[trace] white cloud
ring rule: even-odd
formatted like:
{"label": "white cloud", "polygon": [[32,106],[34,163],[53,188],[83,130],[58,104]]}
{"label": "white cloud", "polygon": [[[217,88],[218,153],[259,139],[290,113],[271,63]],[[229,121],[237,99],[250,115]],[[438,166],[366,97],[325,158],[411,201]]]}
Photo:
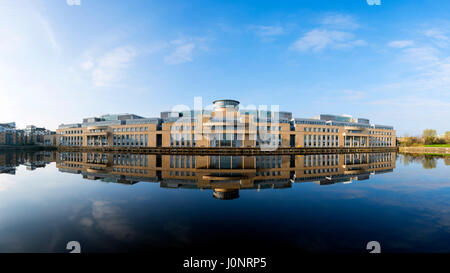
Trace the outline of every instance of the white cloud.
{"label": "white cloud", "polygon": [[84,63],[83,68],[93,69],[92,74],[92,81],[94,86],[101,87],[106,87],[114,85],[124,78],[124,74],[125,75],[128,68],[132,65],[134,60],[137,55],[137,50],[135,47],[127,45],[129,46],[120,46],[105,54],[101,57],[97,59],[96,64],[94,65],[88,61]]}
{"label": "white cloud", "polygon": [[356,29],[360,27],[359,25],[353,17],[349,15],[341,14],[329,14],[322,19],[321,23],[326,26],[334,28],[347,29]]}
{"label": "white cloud", "polygon": [[302,37],[297,40],[293,45],[293,49],[300,51],[306,51],[311,50],[315,52],[319,52],[327,48],[333,48],[337,49],[350,48],[357,46],[363,46],[367,43],[363,40],[354,40],[354,34],[348,32],[332,30],[322,29],[315,29],[308,32]]}
{"label": "white cloud", "polygon": [[433,28],[424,31],[423,34],[429,38],[431,38],[431,41],[435,44],[440,47],[446,47],[449,45],[450,41],[450,39],[448,35],[448,31],[445,30],[440,28]]}
{"label": "white cloud", "polygon": [[421,65],[424,65],[430,62],[435,62],[439,60],[439,56],[438,56],[440,52],[436,48],[428,46],[424,46],[420,47],[413,47],[404,49],[403,51],[405,54],[405,60],[409,62],[418,63]]}
{"label": "white cloud", "polygon": [[408,47],[413,45],[415,43],[411,40],[398,40],[394,41],[391,41],[388,45],[388,46],[396,48],[403,48]]}
{"label": "white cloud", "polygon": [[62,52],[60,46],[55,37],[55,35],[52,27],[46,18],[41,15],[42,14],[36,13],[37,18],[41,25],[45,34],[46,34],[48,40],[52,48],[58,53]]}
{"label": "white cloud", "polygon": [[258,36],[264,37],[268,37],[281,35],[285,33],[285,29],[283,27],[279,26],[274,26],[266,25],[268,26],[260,25],[258,26],[252,26],[251,29],[253,29]]}
{"label": "white cloud", "polygon": [[193,58],[193,51],[196,46],[193,42],[188,42],[186,43],[182,41],[178,40],[173,42],[173,43],[177,45],[172,53],[164,58],[164,62],[171,65],[189,62],[192,62]]}

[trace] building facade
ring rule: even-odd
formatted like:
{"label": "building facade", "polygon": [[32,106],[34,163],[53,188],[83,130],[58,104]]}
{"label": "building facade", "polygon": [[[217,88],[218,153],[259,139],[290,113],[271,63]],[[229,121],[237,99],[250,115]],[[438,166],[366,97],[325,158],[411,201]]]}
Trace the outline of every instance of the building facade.
{"label": "building facade", "polygon": [[338,147],[396,147],[396,136],[394,128],[390,126],[371,124],[368,119],[356,118],[349,116],[321,115],[308,119],[292,117],[292,113],[279,111],[239,109],[239,102],[234,100],[216,100],[213,105],[213,109],[176,112],[162,112],[160,118],[146,118],[131,114],[108,115],[84,119],[82,123],[68,124],[63,124],[58,127],[56,140],[57,145],[79,147],[177,147],[257,147],[268,150],[283,147],[333,148]]}

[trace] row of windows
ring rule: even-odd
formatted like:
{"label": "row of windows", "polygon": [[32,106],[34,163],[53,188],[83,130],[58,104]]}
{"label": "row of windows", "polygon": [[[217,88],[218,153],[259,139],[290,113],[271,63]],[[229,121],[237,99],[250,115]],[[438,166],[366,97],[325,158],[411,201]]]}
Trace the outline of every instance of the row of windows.
{"label": "row of windows", "polygon": [[70,130],[66,131],[63,131],[59,134],[81,134],[84,132],[81,130]]}
{"label": "row of windows", "polygon": [[319,173],[317,174],[324,173],[338,172],[339,169],[337,168],[325,168],[327,169],[323,168],[325,169],[318,169],[308,170],[304,170],[304,174],[314,174]]}
{"label": "row of windows", "polygon": [[114,154],[113,157],[113,161],[114,165],[134,166],[147,167],[148,167],[148,155],[130,154]]}
{"label": "row of windows", "polygon": [[306,132],[318,132],[339,133],[339,129],[335,128],[317,128],[305,127],[304,130]]}
{"label": "row of windows", "polygon": [[369,131],[369,134],[375,135],[373,134],[382,135],[392,135],[392,132],[376,131]]}
{"label": "row of windows", "polygon": [[210,159],[209,166],[210,168],[221,169],[240,169],[243,167],[242,162],[242,156],[211,156]]}
{"label": "row of windows", "polygon": [[80,168],[78,169],[82,168],[82,165],[81,164],[69,163],[62,162],[64,163],[60,163],[60,166],[72,168]]}
{"label": "row of windows", "polygon": [[304,147],[337,147],[339,144],[339,136],[335,135],[304,135]]}
{"label": "row of windows", "polygon": [[148,135],[139,134],[133,135],[135,134],[129,134],[125,135],[113,135],[113,146],[119,146],[138,147],[148,147]]}
{"label": "row of windows", "polygon": [[392,167],[392,164],[377,164],[369,166],[369,169],[382,168]]}
{"label": "row of windows", "polygon": [[91,153],[87,153],[87,162],[90,163],[94,163],[107,164],[108,162],[108,158],[106,154]]}
{"label": "row of windows", "polygon": [[75,136],[65,137],[61,136],[60,139],[60,145],[69,146],[82,146],[83,142],[83,136]]}
{"label": "row of windows", "polygon": [[331,166],[340,164],[339,163],[339,157],[338,153],[333,155],[305,155],[304,158],[304,167],[327,166]]}
{"label": "row of windows", "polygon": [[180,171],[170,171],[170,176],[196,176],[196,172],[182,171],[178,172]]}
{"label": "row of windows", "polygon": [[282,157],[280,156],[256,156],[255,159],[255,163],[256,169],[275,168],[281,168],[282,162]]}
{"label": "row of windows", "polygon": [[353,164],[366,164],[371,163],[388,162],[392,161],[393,157],[392,158],[392,153],[378,153],[374,154],[368,154],[370,155],[364,154],[346,154],[344,158],[345,163],[346,165]]}
{"label": "row of windows", "polygon": [[282,140],[281,135],[279,134],[258,134],[256,140],[256,147],[259,147],[263,145],[269,145],[273,147],[275,147],[277,144],[279,148],[280,146],[281,148]]}
{"label": "row of windows", "polygon": [[87,145],[90,146],[107,146],[108,144],[108,138],[105,136],[87,136]]}
{"label": "row of windows", "polygon": [[369,137],[369,146],[391,146],[392,144],[392,138],[378,137]]}
{"label": "row of windows", "polygon": [[81,153],[60,153],[59,157],[61,161],[68,161],[79,162],[83,162],[83,154]]}
{"label": "row of windows", "polygon": [[[219,125],[213,125],[211,126],[211,130],[220,130],[220,129],[224,130],[232,128],[235,129],[239,128],[242,129],[244,128],[246,124],[242,124],[238,126],[239,125],[235,124],[233,125],[223,125],[217,126]],[[171,131],[188,131],[195,130],[195,125],[189,126],[191,125],[183,125],[177,126],[173,125],[169,127]],[[280,131],[282,130],[281,126],[256,126],[256,130],[259,131],[266,131],[264,130],[271,131]]]}
{"label": "row of windows", "polygon": [[148,131],[148,127],[124,127],[120,128],[113,128],[113,132],[137,132]]}
{"label": "row of windows", "polygon": [[269,171],[265,172],[256,172],[256,176],[281,176],[281,171],[276,172],[274,171],[270,172]]}
{"label": "row of windows", "polygon": [[195,134],[171,134],[170,137],[170,146],[173,147],[195,147],[196,145],[196,143]]}
{"label": "row of windows", "polygon": [[172,154],[170,157],[170,168],[195,168],[196,166],[196,156],[192,156],[178,155],[174,156]]}
{"label": "row of windows", "polygon": [[137,169],[125,168],[113,168],[113,171],[116,172],[128,173],[141,174],[148,174],[148,170]]}

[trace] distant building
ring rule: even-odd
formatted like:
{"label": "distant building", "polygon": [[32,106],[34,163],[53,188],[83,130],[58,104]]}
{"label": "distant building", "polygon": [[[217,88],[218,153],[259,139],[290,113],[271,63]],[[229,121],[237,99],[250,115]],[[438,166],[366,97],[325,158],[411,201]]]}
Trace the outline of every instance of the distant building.
{"label": "distant building", "polygon": [[335,115],[323,114],[309,119],[301,118],[292,118],[292,113],[254,110],[239,110],[239,101],[231,100],[216,100],[212,110],[169,112],[162,112],[159,118],[146,118],[132,114],[107,115],[83,119],[83,123],[67,124],[61,124],[57,130],[57,145],[83,147],[99,146],[120,147],[264,147],[268,146],[273,147],[396,147],[395,141],[396,133],[392,126],[371,124],[369,119],[352,117],[347,115]]}
{"label": "distant building", "polygon": [[[26,128],[22,130],[16,128],[15,121],[10,123],[0,123],[0,145],[24,145],[33,144],[44,145],[46,138],[48,143],[54,143],[48,145],[56,145],[56,139],[55,135],[56,133],[49,130],[31,125],[26,126]],[[54,138],[54,141],[48,141]],[[54,137],[48,137],[52,135]]]}

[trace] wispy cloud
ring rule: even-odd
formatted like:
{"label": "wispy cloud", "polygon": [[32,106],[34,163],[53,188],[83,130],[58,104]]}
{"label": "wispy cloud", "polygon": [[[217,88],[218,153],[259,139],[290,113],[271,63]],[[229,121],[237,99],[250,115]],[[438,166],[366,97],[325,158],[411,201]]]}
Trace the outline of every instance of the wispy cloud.
{"label": "wispy cloud", "polygon": [[358,40],[354,38],[354,34],[348,32],[332,30],[322,29],[313,29],[305,34],[294,43],[292,47],[296,50],[301,51],[307,51],[311,50],[314,52],[319,52],[327,48],[340,49],[350,48],[358,46],[363,46],[367,44],[364,40]]}
{"label": "wispy cloud", "polygon": [[428,29],[423,32],[425,36],[429,38],[434,44],[440,47],[446,47],[450,45],[450,35],[449,30],[445,28],[436,27],[434,28]]}
{"label": "wispy cloud", "polygon": [[173,65],[191,62],[194,60],[194,55],[202,51],[209,51],[207,44],[208,39],[203,37],[184,37],[179,39],[171,41],[167,43],[165,48],[169,50],[170,53],[164,57],[164,63],[169,65]]}
{"label": "wispy cloud", "polygon": [[351,15],[343,14],[327,14],[321,21],[321,23],[325,26],[333,28],[345,29],[350,30],[354,29],[358,29],[360,26],[356,21]]}
{"label": "wispy cloud", "polygon": [[193,61],[193,50],[195,49],[196,45],[192,42],[180,42],[182,43],[177,44],[175,48],[172,53],[164,57],[164,62],[167,64],[172,65],[184,63]]}
{"label": "wispy cloud", "polygon": [[406,48],[403,50],[405,61],[410,62],[417,63],[421,65],[424,65],[430,62],[435,62],[439,60],[439,56],[438,56],[440,52],[436,48],[429,46],[421,46],[419,47],[414,47]]}
{"label": "wispy cloud", "polygon": [[334,13],[336,14],[327,14],[320,20],[321,26],[313,29],[307,32],[295,41],[291,47],[295,50],[300,51],[307,51],[320,52],[328,48],[333,49],[347,49],[367,45],[367,42],[361,39],[356,39],[353,31],[359,28],[360,26],[352,16],[344,14]]}
{"label": "wispy cloud", "polygon": [[285,28],[279,25],[253,25],[248,28],[252,31],[263,41],[271,41],[275,40],[275,37],[285,34],[287,31]]}
{"label": "wispy cloud", "polygon": [[388,46],[395,48],[404,48],[410,46],[412,46],[414,43],[414,41],[410,40],[398,40],[394,41],[390,41],[392,42],[388,43]]}
{"label": "wispy cloud", "polygon": [[38,20],[43,29],[44,33],[45,33],[50,44],[53,49],[58,53],[62,52],[61,51],[61,48],[55,37],[55,35],[52,27],[49,22],[44,16],[37,12],[35,13]]}
{"label": "wispy cloud", "polygon": [[94,60],[88,60],[82,63],[81,66],[84,70],[88,70],[91,71],[92,82],[94,86],[99,87],[109,87],[114,85],[121,81],[125,76],[127,71],[132,65],[134,60],[138,53],[137,49],[133,46],[127,45],[118,47],[106,53],[102,56]]}

